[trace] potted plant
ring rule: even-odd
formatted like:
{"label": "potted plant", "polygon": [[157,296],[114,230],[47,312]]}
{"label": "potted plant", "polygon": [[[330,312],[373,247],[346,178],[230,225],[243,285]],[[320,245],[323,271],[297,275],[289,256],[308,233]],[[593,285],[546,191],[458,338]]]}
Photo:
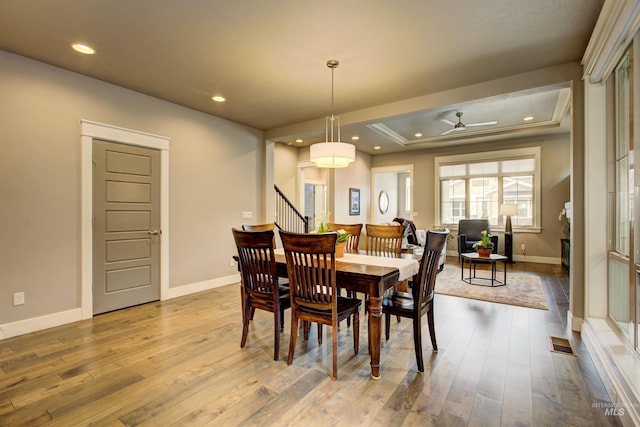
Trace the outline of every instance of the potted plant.
{"label": "potted plant", "polygon": [[481,240],[474,243],[472,247],[476,250],[479,256],[484,257],[489,257],[493,251],[494,245],[491,239],[491,235],[486,231],[488,230],[484,230],[480,233],[482,234]]}
{"label": "potted plant", "polygon": [[[336,246],[336,258],[343,257],[347,242],[349,241],[350,235],[344,229],[336,230],[337,235]],[[332,232],[328,227],[324,214],[322,213],[318,221],[317,233],[325,233]]]}

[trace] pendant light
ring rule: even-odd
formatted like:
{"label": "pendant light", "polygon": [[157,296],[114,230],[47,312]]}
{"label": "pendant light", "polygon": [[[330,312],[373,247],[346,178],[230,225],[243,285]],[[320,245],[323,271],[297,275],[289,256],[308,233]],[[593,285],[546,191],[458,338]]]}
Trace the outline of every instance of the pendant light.
{"label": "pendant light", "polygon": [[[355,145],[348,143],[340,142],[340,128],[339,117],[334,115],[334,72],[339,64],[338,60],[327,60],[327,66],[332,70],[331,105],[331,116],[326,117],[325,122],[325,142],[314,144],[310,146],[310,160],[320,168],[343,168],[355,161]],[[336,135],[337,141],[333,140]]]}

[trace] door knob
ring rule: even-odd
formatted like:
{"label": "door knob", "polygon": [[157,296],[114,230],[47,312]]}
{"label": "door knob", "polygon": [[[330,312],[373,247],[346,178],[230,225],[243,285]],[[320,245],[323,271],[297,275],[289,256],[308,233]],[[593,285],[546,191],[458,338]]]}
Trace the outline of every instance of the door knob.
{"label": "door knob", "polygon": [[155,229],[147,232],[149,233],[147,234],[152,235],[158,235],[162,234],[162,230],[158,229]]}

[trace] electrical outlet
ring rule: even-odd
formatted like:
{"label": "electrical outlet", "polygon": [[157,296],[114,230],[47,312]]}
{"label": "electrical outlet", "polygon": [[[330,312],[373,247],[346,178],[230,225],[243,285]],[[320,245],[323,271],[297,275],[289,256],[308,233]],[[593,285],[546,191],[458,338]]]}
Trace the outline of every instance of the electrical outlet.
{"label": "electrical outlet", "polygon": [[523,242],[523,244],[521,244],[521,250],[524,251],[526,250],[526,246]]}
{"label": "electrical outlet", "polygon": [[242,211],[242,218],[245,219],[252,219],[253,217],[253,212],[251,211]]}
{"label": "electrical outlet", "polygon": [[234,258],[232,256],[230,259],[230,267],[234,267],[236,266],[236,262]]}
{"label": "electrical outlet", "polygon": [[17,292],[13,294],[13,305],[16,306],[25,304],[25,293],[23,292]]}

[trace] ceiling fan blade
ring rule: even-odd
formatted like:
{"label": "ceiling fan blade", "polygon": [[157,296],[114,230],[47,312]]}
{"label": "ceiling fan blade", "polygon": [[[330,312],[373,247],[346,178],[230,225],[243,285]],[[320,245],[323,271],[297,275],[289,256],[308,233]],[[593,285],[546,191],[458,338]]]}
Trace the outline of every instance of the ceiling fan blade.
{"label": "ceiling fan blade", "polygon": [[488,122],[474,123],[466,124],[467,127],[475,126],[479,126],[494,125],[498,123],[497,121],[492,121]]}
{"label": "ceiling fan blade", "polygon": [[441,136],[446,135],[450,133],[456,131],[460,131],[465,129],[463,127],[459,127],[457,128],[453,128],[445,132],[440,134]]}
{"label": "ceiling fan blade", "polygon": [[455,126],[455,123],[450,121],[446,119],[441,119],[441,121],[451,126]]}

